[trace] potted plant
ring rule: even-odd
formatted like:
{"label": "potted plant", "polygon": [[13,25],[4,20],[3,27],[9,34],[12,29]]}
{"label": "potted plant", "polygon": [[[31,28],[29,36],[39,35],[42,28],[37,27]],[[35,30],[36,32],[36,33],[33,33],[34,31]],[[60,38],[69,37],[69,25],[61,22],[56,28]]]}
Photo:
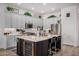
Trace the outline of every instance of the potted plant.
{"label": "potted plant", "polygon": [[53,18],[57,16],[54,15],[52,15],[47,18]]}
{"label": "potted plant", "polygon": [[33,15],[29,12],[25,12],[24,15],[31,16]]}
{"label": "potted plant", "polygon": [[6,7],[8,11],[14,11],[14,8],[7,6],[9,7]]}

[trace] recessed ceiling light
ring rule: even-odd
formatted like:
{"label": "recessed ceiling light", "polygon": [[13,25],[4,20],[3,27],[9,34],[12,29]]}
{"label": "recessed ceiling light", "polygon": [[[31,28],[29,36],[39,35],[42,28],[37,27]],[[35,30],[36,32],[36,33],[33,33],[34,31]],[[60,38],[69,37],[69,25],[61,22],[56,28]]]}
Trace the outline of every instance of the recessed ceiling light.
{"label": "recessed ceiling light", "polygon": [[43,3],[43,6],[47,5],[45,4],[47,3]]}
{"label": "recessed ceiling light", "polygon": [[32,8],[33,11],[35,8]]}
{"label": "recessed ceiling light", "polygon": [[50,8],[53,10],[55,10],[55,8]]}

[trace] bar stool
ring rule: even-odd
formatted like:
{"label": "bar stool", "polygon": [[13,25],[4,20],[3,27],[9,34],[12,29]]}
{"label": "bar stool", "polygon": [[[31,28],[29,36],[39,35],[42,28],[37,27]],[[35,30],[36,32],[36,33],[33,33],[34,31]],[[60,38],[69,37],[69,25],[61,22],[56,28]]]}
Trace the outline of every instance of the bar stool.
{"label": "bar stool", "polygon": [[57,39],[56,44],[57,42],[56,49],[57,47],[57,52],[61,50],[61,36],[58,36]]}
{"label": "bar stool", "polygon": [[51,39],[53,38],[49,39],[48,48],[48,54],[49,56],[53,55],[53,54],[51,50]]}
{"label": "bar stool", "polygon": [[57,37],[53,37],[51,40],[51,52],[54,54],[56,54],[57,48]]}
{"label": "bar stool", "polygon": [[48,49],[49,47],[48,52],[49,52],[48,55],[51,56],[54,54],[56,54],[56,41],[57,37],[52,37],[54,38],[49,39],[49,44]]}

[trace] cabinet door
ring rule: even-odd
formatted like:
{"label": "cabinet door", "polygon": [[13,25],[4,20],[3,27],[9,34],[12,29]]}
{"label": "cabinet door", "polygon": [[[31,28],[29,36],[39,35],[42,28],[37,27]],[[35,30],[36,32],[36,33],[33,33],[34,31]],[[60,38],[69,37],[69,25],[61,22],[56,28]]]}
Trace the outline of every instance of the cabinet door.
{"label": "cabinet door", "polygon": [[12,26],[12,17],[11,13],[6,13],[5,16],[5,27],[7,28],[11,28]]}
{"label": "cabinet door", "polygon": [[7,44],[7,48],[15,47],[15,43],[14,36],[6,36]]}
{"label": "cabinet door", "polygon": [[17,27],[21,28],[25,28],[25,17],[21,15],[19,15],[18,18],[18,24],[19,26]]}
{"label": "cabinet door", "polygon": [[27,56],[32,56],[32,42],[26,41],[25,42],[25,48],[23,52],[26,52],[24,54]]}
{"label": "cabinet door", "polygon": [[4,4],[0,3],[0,28],[5,28],[5,11],[4,13],[5,9]]}
{"label": "cabinet door", "polygon": [[14,28],[18,28],[19,25],[17,24],[19,23],[18,20],[18,16],[16,14],[12,14],[12,27]]}

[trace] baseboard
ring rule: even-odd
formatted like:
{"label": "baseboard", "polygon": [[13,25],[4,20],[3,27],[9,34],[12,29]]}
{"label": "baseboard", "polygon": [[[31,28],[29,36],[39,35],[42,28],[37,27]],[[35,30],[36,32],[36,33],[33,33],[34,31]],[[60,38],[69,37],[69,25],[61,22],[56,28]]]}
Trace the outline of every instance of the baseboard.
{"label": "baseboard", "polygon": [[75,45],[72,44],[62,43],[62,45],[73,46]]}
{"label": "baseboard", "polygon": [[65,45],[68,46],[75,47],[73,45],[63,44],[61,46]]}
{"label": "baseboard", "polygon": [[4,48],[0,48],[0,50],[6,50]]}
{"label": "baseboard", "polygon": [[12,49],[17,47],[14,47],[16,46],[7,48],[7,50]]}

